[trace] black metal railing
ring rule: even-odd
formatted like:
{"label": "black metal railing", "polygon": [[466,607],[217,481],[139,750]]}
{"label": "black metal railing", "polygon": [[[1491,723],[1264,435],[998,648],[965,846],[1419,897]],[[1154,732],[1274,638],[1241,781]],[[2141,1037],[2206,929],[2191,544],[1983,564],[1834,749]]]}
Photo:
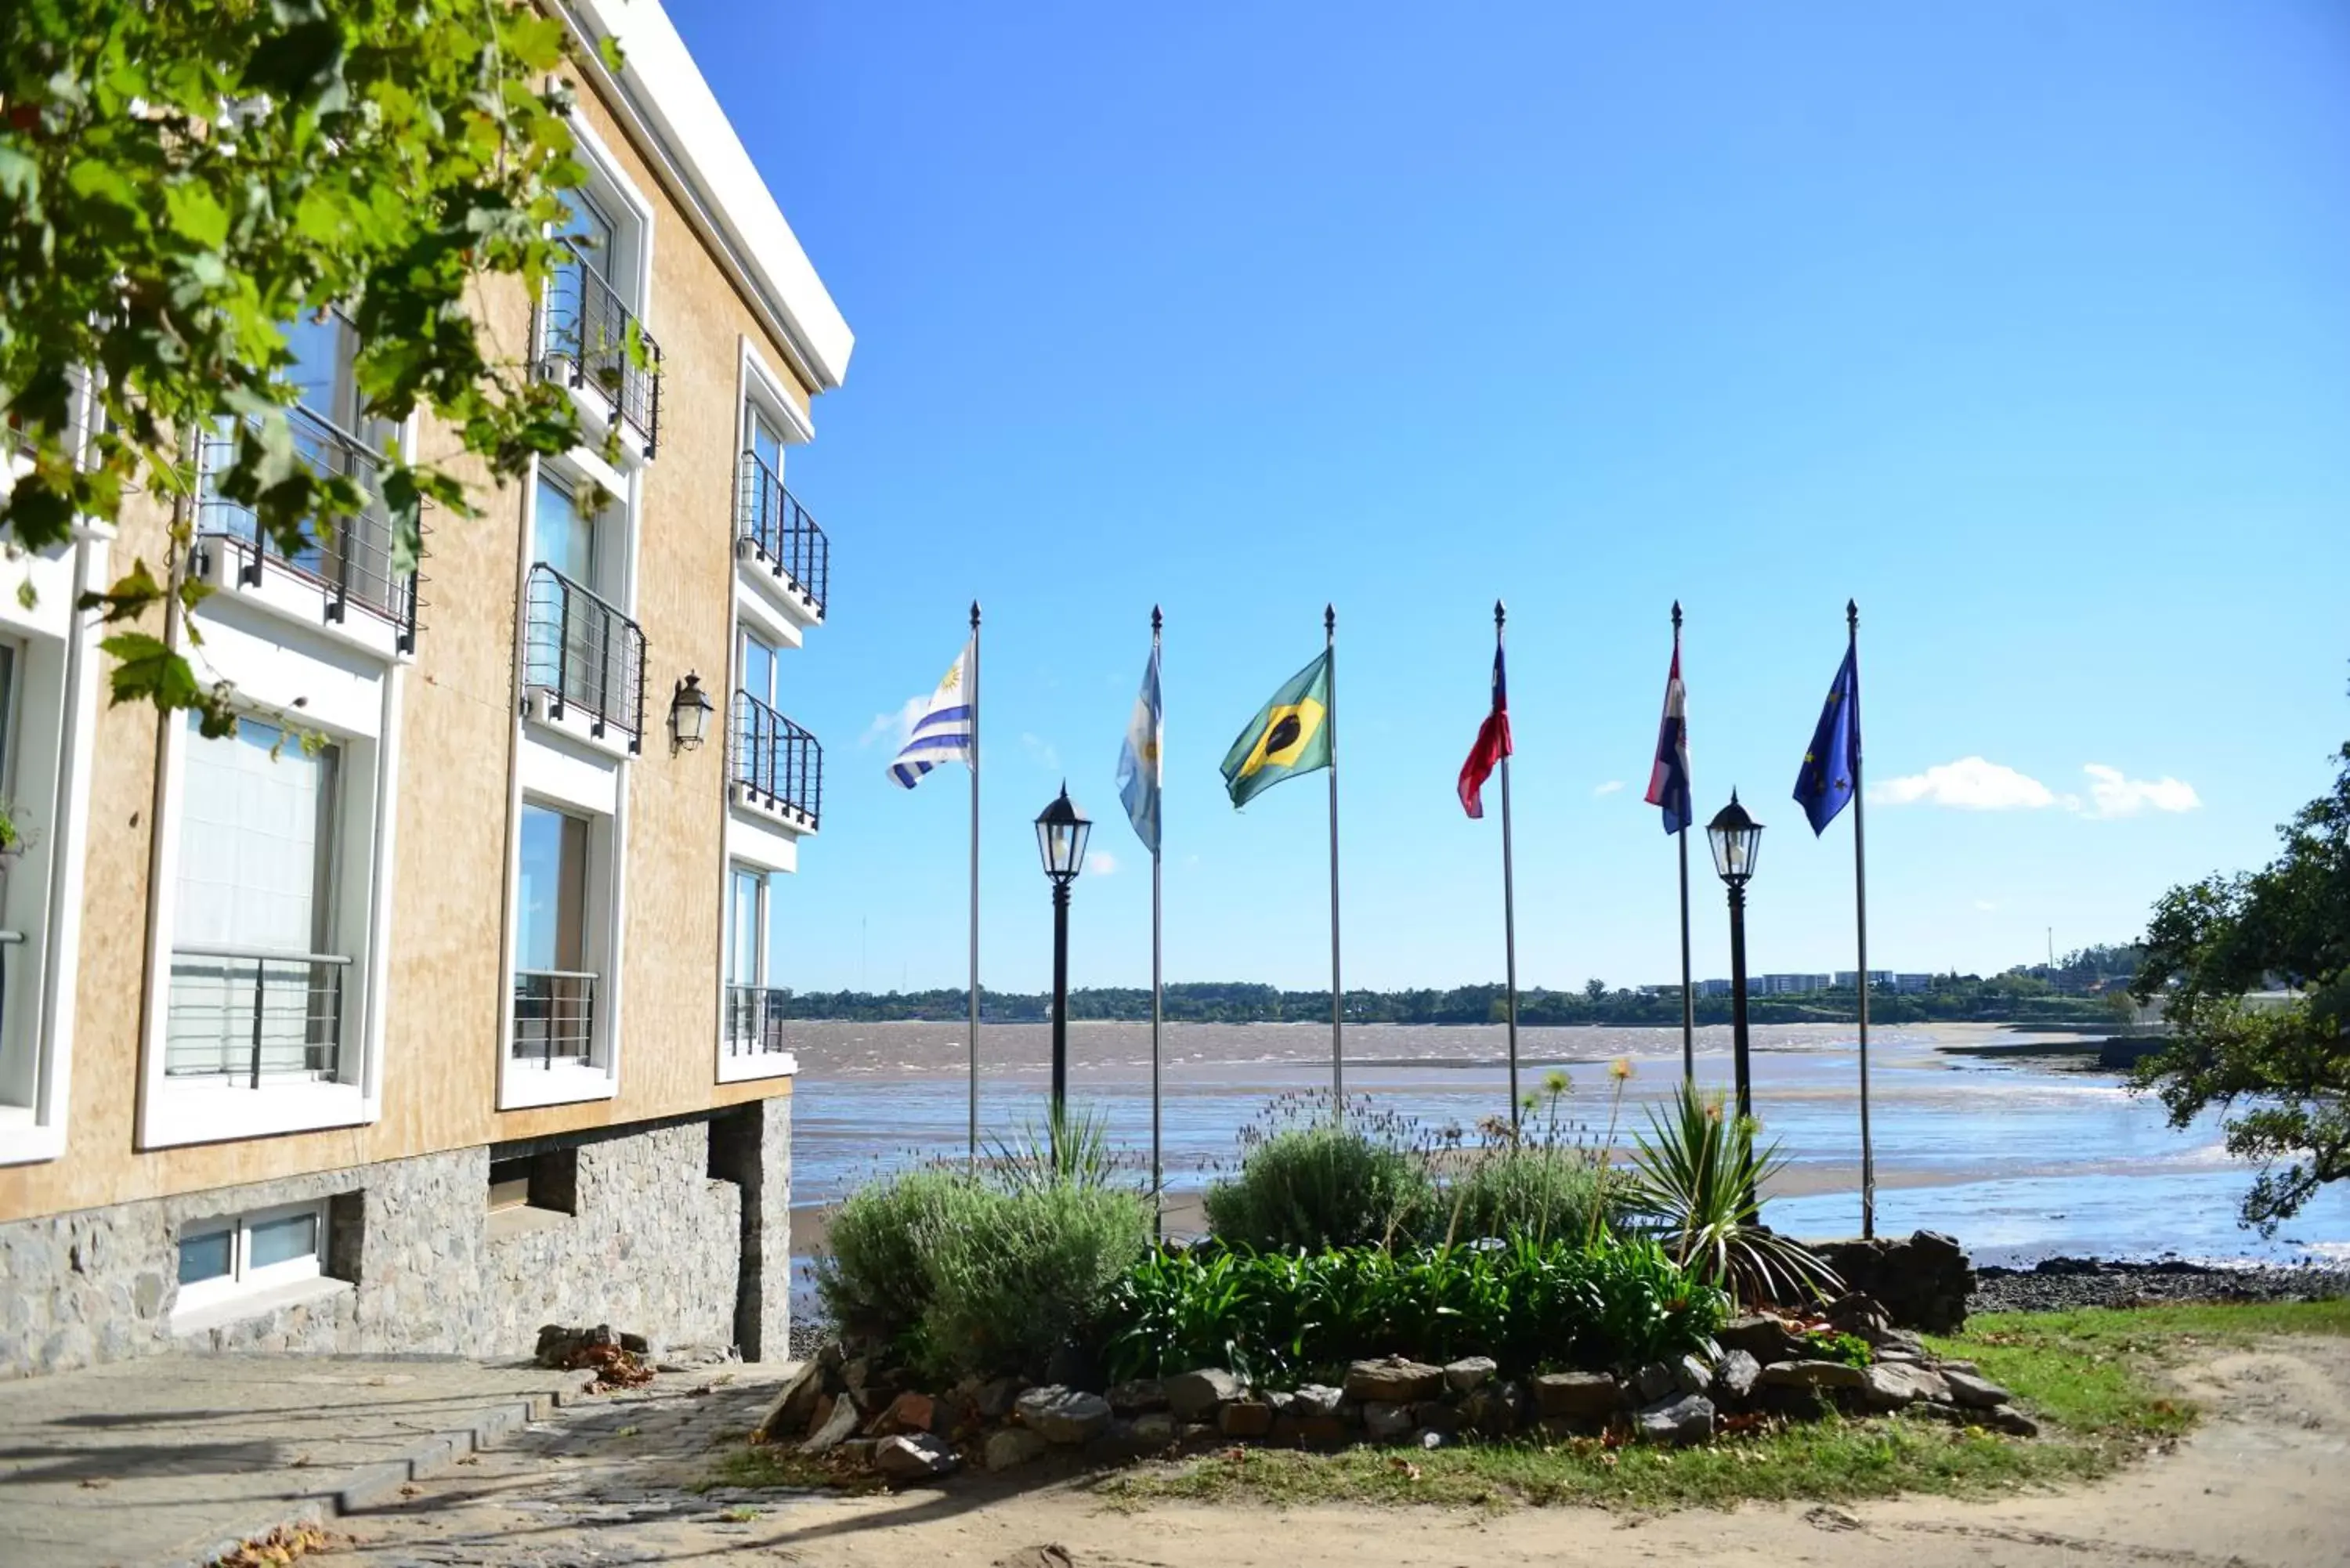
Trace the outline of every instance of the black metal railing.
{"label": "black metal railing", "polygon": [[418,622],[420,576],[394,566],[390,516],[380,495],[381,454],[307,408],[297,405],[286,410],[296,457],[319,477],[351,477],[368,498],[361,511],[348,517],[320,517],[308,522],[312,543],[290,556],[263,531],[252,509],[217,493],[214,478],[233,462],[237,437],[233,428],[213,428],[199,442],[203,479],[197,504],[196,548],[227,551],[245,584],[259,585],[265,567],[293,574],[325,591],[324,618],[339,624],[353,607],[395,627],[402,651],[412,650]]}
{"label": "black metal railing", "polygon": [[785,487],[780,479],[754,451],[742,453],[738,488],[738,539],[754,546],[758,560],[777,576],[788,578],[819,619],[825,615],[828,586],[828,539],[811,515]]}
{"label": "black metal railing", "polygon": [[777,989],[731,983],[727,986],[724,1049],[728,1056],[781,1054],[788,1050],[785,1038],[785,992]]}
{"label": "black metal railing", "polygon": [[[593,393],[608,402],[612,419],[632,431],[647,459],[653,457],[658,444],[660,395],[660,349],[599,272],[582,259],[562,266],[549,279],[541,312],[541,374]],[[642,358],[633,350],[632,344],[641,344]]]}
{"label": "black metal railing", "polygon": [[591,718],[591,733],[600,739],[609,727],[625,732],[631,752],[641,750],[645,636],[638,624],[588,589],[542,562],[531,567],[526,605],[525,685],[548,693],[556,719],[575,705]]}
{"label": "black metal railing", "polygon": [[579,971],[518,970],[514,974],[512,1057],[550,1068],[557,1063],[587,1064],[593,1061],[598,974]]}
{"label": "black metal railing", "polygon": [[822,785],[822,750],[820,742],[808,732],[751,694],[738,690],[734,694],[730,777],[771,807],[798,817],[811,831],[820,826]]}
{"label": "black metal railing", "polygon": [[336,1077],[339,1067],[345,971],[352,961],[348,956],[229,946],[185,946],[173,949],[166,1026],[165,1069],[167,1076],[241,1079],[257,1089],[265,1079],[291,1076]]}

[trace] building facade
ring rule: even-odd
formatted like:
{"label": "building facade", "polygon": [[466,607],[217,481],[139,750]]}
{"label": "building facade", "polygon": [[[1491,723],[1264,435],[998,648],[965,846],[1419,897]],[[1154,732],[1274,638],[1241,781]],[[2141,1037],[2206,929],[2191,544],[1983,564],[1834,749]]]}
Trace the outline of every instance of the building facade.
{"label": "building facade", "polygon": [[[208,582],[198,670],[233,682],[244,714],[233,736],[100,701],[108,659],[68,607],[131,557],[167,558],[165,519],[131,514],[52,556],[0,562],[0,780],[26,842],[0,879],[0,1377],[192,1348],[526,1353],[542,1322],[610,1322],[656,1341],[786,1353],[792,1058],[770,1006],[773,907],[822,817],[822,750],[788,715],[788,655],[826,621],[829,542],[783,483],[787,449],[811,438],[810,404],[844,377],[852,337],[691,59],[653,0],[561,0],[551,7],[583,40],[576,126],[590,180],[574,202],[577,254],[535,307],[518,283],[487,293],[494,341],[528,346],[537,371],[573,389],[589,444],[502,488],[461,465],[486,514],[433,527],[419,576],[396,570],[381,515],[337,520],[328,544],[292,560],[260,544],[250,513],[204,491],[187,565]],[[427,418],[396,432],[369,428],[350,391],[348,327],[336,318],[300,325],[296,445],[307,461],[361,475],[384,438],[439,459],[458,445]],[[634,322],[652,352],[649,368],[619,352]],[[625,68],[608,72],[594,46],[617,35]]]}

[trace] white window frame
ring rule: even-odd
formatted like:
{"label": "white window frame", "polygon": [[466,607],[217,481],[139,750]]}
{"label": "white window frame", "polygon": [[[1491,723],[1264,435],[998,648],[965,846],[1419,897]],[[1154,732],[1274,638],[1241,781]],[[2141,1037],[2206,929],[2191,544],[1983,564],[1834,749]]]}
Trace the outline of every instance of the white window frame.
{"label": "white window frame", "polygon": [[[612,1098],[619,1091],[627,816],[621,764],[588,752],[565,738],[525,734],[519,750],[508,861],[504,979],[500,1017],[497,1107],[500,1111]],[[526,805],[558,810],[588,822],[588,861],[583,896],[582,968],[598,976],[589,1062],[564,1062],[546,1066],[521,1061],[515,1055],[514,975],[519,966],[521,814]]]}
{"label": "white window frame", "polygon": [[[769,640],[787,649],[802,647],[804,631],[824,621],[791,584],[761,562],[754,548],[742,538],[739,511],[729,518],[730,535],[735,540],[735,597],[738,618],[756,625]],[[785,452],[813,439],[813,425],[783,390],[783,382],[747,337],[740,338],[738,368],[738,422],[734,461],[736,467],[733,505],[739,509],[742,453],[750,450],[752,413],[755,408],[781,433]]]}
{"label": "white window frame", "polygon": [[[592,483],[613,498],[598,519],[593,582],[583,586],[639,626],[637,599],[641,479],[638,470],[617,471],[594,452],[576,449],[561,457],[540,460],[531,470],[523,506],[521,563],[516,602],[516,668],[525,670],[528,654],[529,577],[534,566],[538,491],[542,476],[574,488]],[[626,761],[632,755],[627,735],[607,724],[603,735],[596,735],[594,719],[571,704],[556,704],[545,688],[531,686],[524,716],[534,725]],[[639,747],[650,744],[659,723],[648,670],[643,735],[638,737]]]}
{"label": "white window frame", "polygon": [[[190,1238],[227,1231],[231,1238],[230,1271],[227,1275],[178,1285],[172,1316],[203,1311],[323,1276],[329,1239],[329,1202],[322,1199],[182,1222],[174,1246]],[[252,1237],[255,1227],[306,1215],[315,1217],[315,1244],[312,1252],[274,1264],[255,1267],[251,1264]]]}
{"label": "white window frame", "polygon": [[[567,119],[576,141],[575,153],[588,176],[580,186],[618,230],[626,229],[630,244],[629,264],[616,276],[611,269],[596,268],[648,334],[658,339],[650,311],[654,257],[655,207],[623,170],[618,159],[583,115],[576,111]],[[569,389],[592,448],[598,446],[614,418],[606,401],[577,387]],[[618,443],[623,466],[635,470],[649,461],[637,442],[624,440]]]}
{"label": "white window frame", "polygon": [[151,940],[137,1124],[137,1147],[146,1149],[373,1123],[381,1116],[404,666],[400,660],[354,658],[345,645],[216,597],[212,601],[199,664],[234,683],[243,711],[262,721],[316,730],[343,748],[338,808],[338,944],[347,953],[337,1076],[331,1080],[291,1080],[252,1086],[209,1080],[171,1080],[165,1071],[189,724],[167,722],[158,762],[161,791],[149,882]]}

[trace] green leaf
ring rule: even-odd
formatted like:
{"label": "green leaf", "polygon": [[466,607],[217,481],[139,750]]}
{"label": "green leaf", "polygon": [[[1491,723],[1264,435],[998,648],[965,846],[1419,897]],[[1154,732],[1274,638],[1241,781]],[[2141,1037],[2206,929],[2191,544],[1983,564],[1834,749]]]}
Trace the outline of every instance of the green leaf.
{"label": "green leaf", "polygon": [[67,172],[68,189],[87,200],[102,202],[143,218],[144,212],[140,202],[136,187],[122,172],[110,164],[96,159],[85,158],[75,162]]}
{"label": "green leaf", "polygon": [[136,701],[151,701],[166,712],[192,707],[199,702],[201,690],[186,659],[167,648],[159,639],[142,632],[126,631],[104,639],[99,647],[118,661],[110,676],[110,702],[115,705]]}
{"label": "green leaf", "polygon": [[225,244],[228,236],[229,214],[207,187],[192,182],[183,182],[165,187],[166,214],[172,230],[206,250],[214,250]]}

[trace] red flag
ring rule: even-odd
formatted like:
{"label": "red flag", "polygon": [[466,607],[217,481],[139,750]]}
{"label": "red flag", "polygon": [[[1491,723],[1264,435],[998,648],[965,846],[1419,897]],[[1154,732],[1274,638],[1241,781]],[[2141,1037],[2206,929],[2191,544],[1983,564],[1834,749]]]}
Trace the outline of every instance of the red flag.
{"label": "red flag", "polygon": [[1497,643],[1492,682],[1492,710],[1482,725],[1475,742],[1460,773],[1457,793],[1467,814],[1471,819],[1482,819],[1482,788],[1503,759],[1513,753],[1506,700],[1506,688],[1503,650]]}

